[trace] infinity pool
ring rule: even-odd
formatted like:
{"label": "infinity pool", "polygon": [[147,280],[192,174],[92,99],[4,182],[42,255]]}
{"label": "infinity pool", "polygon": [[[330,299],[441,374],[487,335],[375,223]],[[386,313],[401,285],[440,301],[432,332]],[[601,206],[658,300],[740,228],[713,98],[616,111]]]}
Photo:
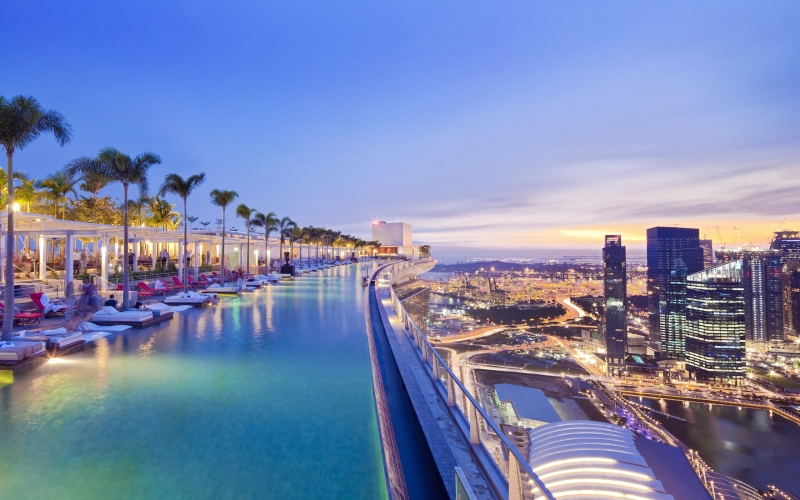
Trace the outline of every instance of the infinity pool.
{"label": "infinity pool", "polygon": [[249,498],[324,498],[373,499],[386,497],[373,399],[361,280],[372,266],[365,264],[337,268],[223,301],[215,307],[182,312],[166,325],[114,334],[87,346],[84,351],[16,376],[0,378],[0,498],[28,499]]}

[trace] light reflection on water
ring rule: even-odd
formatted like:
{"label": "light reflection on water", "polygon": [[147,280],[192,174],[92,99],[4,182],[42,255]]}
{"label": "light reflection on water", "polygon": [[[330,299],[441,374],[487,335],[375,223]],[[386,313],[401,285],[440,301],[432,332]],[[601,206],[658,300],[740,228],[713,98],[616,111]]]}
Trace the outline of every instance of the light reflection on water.
{"label": "light reflection on water", "polygon": [[693,403],[686,404],[676,401],[661,401],[644,398],[640,403],[687,420],[684,422],[650,413],[672,433],[690,447],[696,450],[714,469],[750,484],[764,491],[768,484],[774,484],[795,494],[800,494],[800,426],[777,415],[770,416],[768,411],[724,406]]}
{"label": "light reflection on water", "polygon": [[324,276],[308,276],[236,298],[223,299],[218,306],[180,313],[168,324],[101,338],[82,352],[16,376],[10,385],[0,386],[0,498],[362,498],[384,498],[364,320],[360,265],[328,270]]}

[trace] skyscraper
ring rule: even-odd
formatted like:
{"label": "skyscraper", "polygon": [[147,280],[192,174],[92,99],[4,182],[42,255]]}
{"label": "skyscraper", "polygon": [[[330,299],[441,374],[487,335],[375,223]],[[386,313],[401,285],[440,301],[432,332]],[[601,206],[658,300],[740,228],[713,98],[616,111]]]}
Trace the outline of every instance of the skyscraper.
{"label": "skyscraper", "polygon": [[746,372],[745,341],[745,294],[743,282],[744,264],[743,260],[736,260],[712,268],[688,275],[686,281],[686,291],[685,354],[686,367],[698,380],[739,385],[743,382]]}
{"label": "skyscraper", "polygon": [[738,250],[722,250],[717,252],[718,262],[731,262],[739,260],[743,262],[742,280],[744,291],[746,340],[751,347],[768,343],[782,343],[784,339],[784,310],[783,306],[784,298],[783,289],[785,285],[782,270],[782,251],[776,250],[742,249]]}
{"label": "skyscraper", "polygon": [[648,299],[649,329],[651,341],[658,339],[661,354],[672,358],[683,359],[684,339],[682,327],[685,296],[685,277],[690,274],[703,270],[703,251],[699,244],[699,229],[668,227],[655,227],[647,230],[647,253],[648,275],[647,287]]}
{"label": "skyscraper", "polygon": [[699,239],[699,244],[703,251],[703,261],[704,269],[708,269],[714,266],[714,260],[713,245],[712,240],[708,239]]}
{"label": "skyscraper", "polygon": [[626,249],[622,244],[620,235],[606,235],[603,251],[604,275],[604,289],[605,309],[604,318],[606,357],[609,374],[617,374],[624,369],[624,362],[627,350],[627,304]]}
{"label": "skyscraper", "polygon": [[786,331],[796,334],[800,333],[800,238],[797,231],[788,230],[776,232],[770,249],[782,251],[781,261],[783,265],[782,272],[784,282],[783,289],[784,327]]}

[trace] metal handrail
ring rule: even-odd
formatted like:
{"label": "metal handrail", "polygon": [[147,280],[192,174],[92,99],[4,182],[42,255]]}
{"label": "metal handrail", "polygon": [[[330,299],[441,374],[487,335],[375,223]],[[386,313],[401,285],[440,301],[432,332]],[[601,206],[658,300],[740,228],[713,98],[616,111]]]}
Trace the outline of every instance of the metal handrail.
{"label": "metal handrail", "polygon": [[[420,264],[431,262],[432,258],[384,266],[379,272],[383,275],[385,267],[393,267],[390,276],[390,297],[405,332],[411,339],[422,362],[431,364],[429,375],[440,392],[445,392],[448,406],[468,422],[470,444],[481,446],[484,452],[491,458],[491,454],[480,439],[479,418],[497,435],[501,445],[508,450],[508,474],[505,485],[493,484],[500,494],[507,494],[508,500],[524,500],[525,494],[520,469],[521,467],[535,485],[530,491],[534,499],[543,498],[550,500],[555,500],[555,498],[531,467],[527,460],[511,442],[505,437],[503,432],[485,411],[480,404],[470,393],[420,330],[400,302],[391,284],[399,272]],[[455,390],[459,390],[470,406],[467,410],[471,415],[466,415],[456,403]],[[447,373],[448,383],[445,387],[440,378],[442,368]],[[493,474],[487,474],[492,482]],[[492,461],[499,470],[499,464]]]}

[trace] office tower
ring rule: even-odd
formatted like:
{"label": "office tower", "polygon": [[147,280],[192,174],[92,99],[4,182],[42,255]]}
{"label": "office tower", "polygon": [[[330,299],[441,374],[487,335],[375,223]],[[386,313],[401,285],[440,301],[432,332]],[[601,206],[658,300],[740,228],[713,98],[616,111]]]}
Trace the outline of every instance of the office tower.
{"label": "office tower", "polygon": [[783,289],[784,326],[786,331],[796,334],[800,334],[800,238],[797,231],[777,231],[770,248],[774,250],[780,250],[782,254],[781,260],[783,265],[782,272],[784,281]]}
{"label": "office tower", "polygon": [[735,260],[712,268],[688,275],[686,280],[685,358],[686,368],[697,379],[716,383],[743,384],[746,372],[745,339],[745,292],[743,283],[744,265],[743,260]]}
{"label": "office tower", "polygon": [[703,251],[703,269],[708,269],[714,266],[714,260],[713,245],[712,240],[708,239],[699,239],[699,244]]}
{"label": "office tower", "polygon": [[624,370],[624,365],[627,348],[627,307],[626,248],[621,244],[621,235],[606,235],[605,240],[605,245],[603,249],[604,277],[604,292],[605,306],[604,319],[606,358],[609,374],[617,374]]}
{"label": "office tower", "polygon": [[787,230],[785,231],[779,231],[774,233],[775,235],[770,247],[771,250],[780,250],[784,253],[782,255],[783,261],[790,260],[800,261],[800,236],[798,236],[798,231]]}
{"label": "office tower", "polygon": [[683,302],[685,298],[685,276],[703,270],[703,251],[699,244],[699,229],[668,227],[655,227],[647,230],[647,253],[648,275],[647,287],[648,299],[649,331],[651,339],[658,339],[660,354],[682,360],[684,347],[682,326],[683,320]]}
{"label": "office tower", "polygon": [[726,263],[741,260],[743,264],[743,280],[745,307],[745,317],[746,339],[749,347],[763,346],[768,343],[782,343],[784,339],[784,284],[782,257],[782,250],[773,250],[742,249],[738,250],[722,250],[717,252],[717,261]]}

